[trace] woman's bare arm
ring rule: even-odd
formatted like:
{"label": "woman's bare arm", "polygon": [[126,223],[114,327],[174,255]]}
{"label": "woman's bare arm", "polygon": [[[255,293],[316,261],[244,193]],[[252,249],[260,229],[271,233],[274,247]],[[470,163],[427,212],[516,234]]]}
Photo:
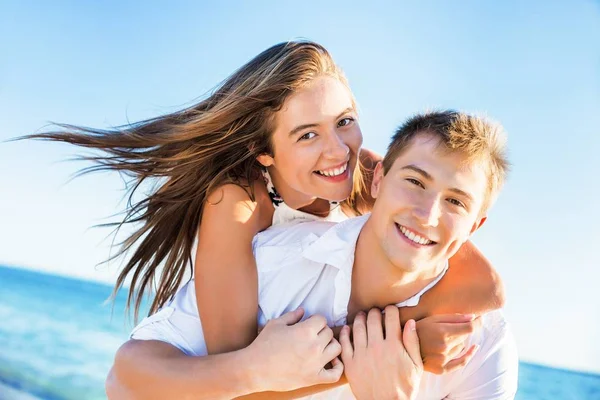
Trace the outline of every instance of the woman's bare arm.
{"label": "woman's bare arm", "polygon": [[252,240],[257,233],[270,225],[270,213],[260,210],[265,208],[260,189],[256,184],[257,201],[252,201],[244,188],[229,183],[214,191],[209,197],[204,209],[198,235],[198,245],[195,261],[195,286],[197,302],[208,353],[215,354],[241,349],[247,346],[256,338],[257,332],[258,297],[258,284],[257,269],[252,249]]}

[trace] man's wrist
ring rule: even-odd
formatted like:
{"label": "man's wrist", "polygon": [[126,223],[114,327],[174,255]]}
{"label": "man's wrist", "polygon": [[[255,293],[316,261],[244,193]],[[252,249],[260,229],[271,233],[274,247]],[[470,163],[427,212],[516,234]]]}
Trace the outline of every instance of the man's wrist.
{"label": "man's wrist", "polygon": [[255,354],[252,348],[250,346],[231,353],[230,353],[235,359],[233,360],[235,367],[236,384],[240,392],[240,395],[244,395],[268,390],[262,386],[264,386],[260,375],[261,368],[258,368],[256,364],[259,359],[260,355]]}

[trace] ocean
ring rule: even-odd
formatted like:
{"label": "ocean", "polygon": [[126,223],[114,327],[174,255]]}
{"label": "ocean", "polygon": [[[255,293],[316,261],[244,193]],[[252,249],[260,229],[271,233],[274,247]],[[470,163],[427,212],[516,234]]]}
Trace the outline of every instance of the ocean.
{"label": "ocean", "polygon": [[[111,292],[111,287],[103,284],[52,275],[21,269],[0,266],[0,400],[33,400],[37,399],[58,400],[83,400],[106,399],[103,388],[104,380],[110,368],[115,351],[126,338],[132,326],[124,316],[125,294],[120,292],[113,307],[105,302]],[[545,399],[600,400],[600,376],[546,367],[528,363],[520,363],[518,400],[540,400]]]}

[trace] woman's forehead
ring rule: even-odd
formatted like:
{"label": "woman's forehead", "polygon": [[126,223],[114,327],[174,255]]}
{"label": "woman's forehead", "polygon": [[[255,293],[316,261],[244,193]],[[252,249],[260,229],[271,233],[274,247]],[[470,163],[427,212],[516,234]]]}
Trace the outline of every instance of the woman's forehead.
{"label": "woman's forehead", "polygon": [[312,124],[317,125],[324,122],[328,122],[332,119],[339,117],[343,113],[354,109],[354,104],[351,93],[347,87],[337,79],[332,77],[320,77],[311,82],[287,98],[280,111],[276,113],[275,120],[277,130],[282,130],[291,131],[298,126]]}

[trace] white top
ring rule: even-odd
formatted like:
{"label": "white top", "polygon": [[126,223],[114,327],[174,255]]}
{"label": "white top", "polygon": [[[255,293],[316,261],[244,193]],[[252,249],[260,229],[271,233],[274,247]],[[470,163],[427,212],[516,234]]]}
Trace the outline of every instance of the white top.
{"label": "white top", "polygon": [[[259,283],[259,324],[263,325],[269,320],[301,306],[306,310],[306,315],[320,314],[326,317],[330,326],[345,324],[346,320],[356,239],[369,216],[362,216],[337,224],[319,221],[299,223],[295,221],[270,228],[255,237],[253,244],[258,269]],[[513,337],[501,311],[496,311],[483,316],[483,328],[471,336],[469,346],[476,343],[481,347],[465,367],[444,375],[424,373],[418,399],[513,399],[516,392],[518,359]],[[143,340],[160,340],[174,345],[189,355],[207,355],[197,308],[193,283],[188,283],[177,294],[171,303],[152,316],[145,319],[133,330],[131,338]],[[353,399],[348,384],[311,397],[318,399]],[[415,305],[426,289],[398,305]]]}

